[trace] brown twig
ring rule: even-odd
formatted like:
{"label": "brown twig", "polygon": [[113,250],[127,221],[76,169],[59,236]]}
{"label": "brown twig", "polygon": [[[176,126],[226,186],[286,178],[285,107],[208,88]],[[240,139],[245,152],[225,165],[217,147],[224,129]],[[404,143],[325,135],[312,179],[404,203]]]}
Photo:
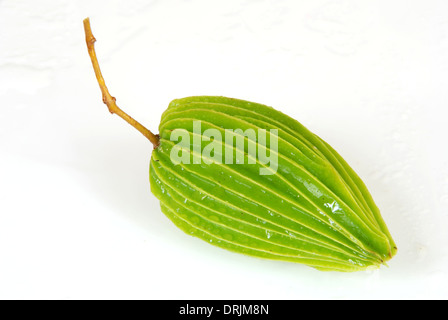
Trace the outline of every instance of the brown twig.
{"label": "brown twig", "polygon": [[93,35],[91,30],[89,18],[83,20],[87,46],[89,55],[91,59],[95,74],[102,93],[103,101],[107,106],[110,112],[119,116],[139,131],[153,144],[154,148],[158,147],[160,138],[131,117],[117,106],[115,98],[111,96],[106,86],[104,79],[102,75],[96,55],[94,44],[96,40]]}

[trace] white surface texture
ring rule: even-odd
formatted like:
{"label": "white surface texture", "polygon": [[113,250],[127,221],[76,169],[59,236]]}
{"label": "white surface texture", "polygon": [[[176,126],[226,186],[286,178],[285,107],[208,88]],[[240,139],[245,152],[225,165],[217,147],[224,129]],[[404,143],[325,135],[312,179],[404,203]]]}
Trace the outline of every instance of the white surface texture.
{"label": "white surface texture", "polygon": [[[404,299],[448,299],[448,125],[448,1],[378,0],[253,1],[245,0],[88,1],[0,0],[0,299]],[[163,214],[149,187],[149,162],[152,146],[144,137],[116,116],[110,115],[103,104],[85,46],[82,19],[90,16],[98,56],[107,85],[119,106],[156,133],[160,116],[172,99],[195,95],[222,95],[270,105],[288,114],[330,143],[351,165],[368,186],[398,246],[398,254],[380,270],[354,273],[324,273],[299,264],[263,260],[228,252],[182,233]]]}

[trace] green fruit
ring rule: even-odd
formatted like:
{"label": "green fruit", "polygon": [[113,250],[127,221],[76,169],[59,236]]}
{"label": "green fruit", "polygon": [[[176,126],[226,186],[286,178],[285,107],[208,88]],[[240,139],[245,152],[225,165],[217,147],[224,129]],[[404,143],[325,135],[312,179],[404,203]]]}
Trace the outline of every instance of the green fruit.
{"label": "green fruit", "polygon": [[[199,96],[173,100],[163,114],[159,128],[159,135],[154,135],[118,108],[107,90],[100,72],[93,47],[94,40],[87,18],[85,24],[88,48],[103,95],[103,99],[112,113],[116,113],[144,134],[154,145],[150,165],[150,181],[152,193],[160,200],[161,208],[165,215],[185,232],[224,249],[257,257],[302,263],[323,271],[355,271],[377,268],[395,255],[396,246],[367,188],[355,172],[333,148],[294,119],[268,106],[237,99],[211,96]],[[249,135],[250,132],[272,132],[276,129],[276,134],[267,137]],[[270,155],[270,163],[258,157],[254,150]],[[195,124],[200,124],[201,130],[197,132]],[[173,161],[173,155],[184,161]]]}

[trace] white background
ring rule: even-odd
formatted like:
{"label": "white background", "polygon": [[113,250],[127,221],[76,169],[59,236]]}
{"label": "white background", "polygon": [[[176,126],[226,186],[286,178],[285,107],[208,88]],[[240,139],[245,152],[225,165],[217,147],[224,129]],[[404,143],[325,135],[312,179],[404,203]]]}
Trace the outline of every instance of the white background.
{"label": "white background", "polygon": [[[248,1],[173,0],[161,1],[85,1],[0,0],[0,299],[264,299],[448,299],[448,143],[448,1],[410,1],[304,0]],[[156,133],[160,116],[172,99],[193,95],[223,95],[268,104],[292,116],[333,145],[367,183],[400,250],[387,266],[375,271],[352,273],[323,273],[302,265],[258,259],[228,252],[184,234],[163,215],[155,197],[150,193],[148,170],[152,146],[144,137],[117,117],[109,114],[103,104],[84,42],[82,19],[90,16],[100,62],[108,87],[122,108]]]}

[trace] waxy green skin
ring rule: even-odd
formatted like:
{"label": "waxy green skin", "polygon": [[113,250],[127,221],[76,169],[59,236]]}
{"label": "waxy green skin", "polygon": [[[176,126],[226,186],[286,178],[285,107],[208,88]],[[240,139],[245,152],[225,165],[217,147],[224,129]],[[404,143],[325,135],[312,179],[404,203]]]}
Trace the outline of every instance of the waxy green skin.
{"label": "waxy green skin", "polygon": [[[209,96],[199,96],[173,100],[162,116],[159,128],[160,145],[153,150],[150,165],[150,175],[151,191],[160,201],[162,212],[182,230],[207,242],[225,249],[257,257],[302,263],[323,271],[343,271],[348,272],[377,268],[395,255],[396,246],[366,186],[340,155],[325,142],[294,119],[268,106],[237,99]],[[187,129],[193,142],[193,121],[201,121],[202,131],[210,128],[219,129],[224,138],[226,129],[267,129],[278,129],[278,171],[272,175],[259,175],[259,169],[267,166],[260,163],[248,164],[247,141],[245,150],[234,150],[234,159],[237,152],[245,152],[245,164],[173,164],[169,154],[176,142],[170,140],[171,132],[176,129]],[[258,144],[269,149],[269,140],[265,146]],[[208,143],[202,142],[202,149]],[[223,150],[226,146],[223,138]]]}

